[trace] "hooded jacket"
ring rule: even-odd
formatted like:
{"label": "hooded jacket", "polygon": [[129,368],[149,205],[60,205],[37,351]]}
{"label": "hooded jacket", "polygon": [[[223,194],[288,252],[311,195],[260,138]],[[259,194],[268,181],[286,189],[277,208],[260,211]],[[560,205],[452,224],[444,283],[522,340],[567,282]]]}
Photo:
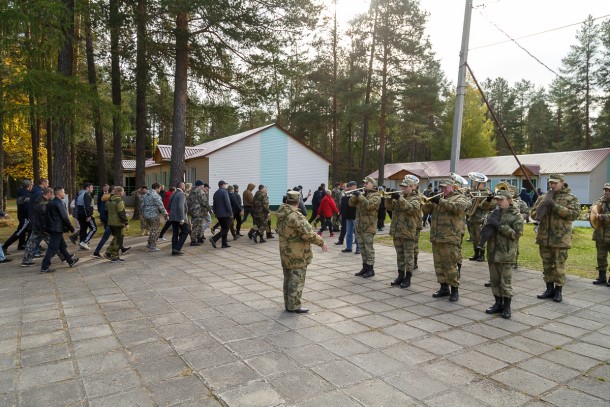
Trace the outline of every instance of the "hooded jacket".
{"label": "hooded jacket", "polygon": [[313,254],[310,247],[312,243],[321,247],[324,245],[324,240],[317,234],[313,231],[312,227],[307,221],[298,208],[287,204],[282,204],[276,213],[277,221],[277,229],[279,236],[279,241],[281,264],[284,269],[299,269],[306,268],[311,262],[313,258]]}
{"label": "hooded jacket", "polygon": [[[567,249],[571,248],[572,238],[572,222],[577,219],[580,213],[580,206],[577,198],[571,194],[571,190],[566,183],[560,190],[555,192],[552,199],[554,203],[548,209],[544,217],[540,218],[536,240],[536,244],[549,247]],[[530,211],[530,215],[534,217],[537,209],[540,204],[545,198],[546,195],[539,197]]]}
{"label": "hooded jacket", "polygon": [[111,194],[106,204],[106,210],[108,214],[108,225],[116,227],[123,226],[128,224],[128,219],[126,215],[125,208],[125,204],[121,196],[113,194]]}
{"label": "hooded jacket", "polygon": [[523,232],[523,218],[518,207],[513,200],[513,204],[504,209],[498,208],[500,226],[487,242],[487,260],[491,263],[507,263],[514,264],[517,258],[518,244],[519,238]]}
{"label": "hooded jacket", "polygon": [[246,207],[252,207],[253,205],[253,201],[254,195],[252,191],[254,190],[256,184],[250,183],[245,190],[242,195],[243,197],[243,206]]}

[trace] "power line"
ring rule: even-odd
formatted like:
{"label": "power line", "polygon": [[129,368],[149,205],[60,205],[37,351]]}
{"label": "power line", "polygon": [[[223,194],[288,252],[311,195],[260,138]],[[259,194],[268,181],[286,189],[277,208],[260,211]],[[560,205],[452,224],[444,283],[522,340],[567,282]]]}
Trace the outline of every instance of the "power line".
{"label": "power line", "polygon": [[[518,37],[514,38],[514,39],[500,29],[497,25],[492,22],[484,15],[479,11],[479,13],[498,29],[506,35],[509,39],[468,49],[470,50],[476,50],[497,45],[503,44],[509,42],[522,39],[531,37],[563,29],[582,24],[588,20],[582,21],[542,31]],[[603,18],[610,17],[610,13],[602,16],[591,19],[594,21]]]}

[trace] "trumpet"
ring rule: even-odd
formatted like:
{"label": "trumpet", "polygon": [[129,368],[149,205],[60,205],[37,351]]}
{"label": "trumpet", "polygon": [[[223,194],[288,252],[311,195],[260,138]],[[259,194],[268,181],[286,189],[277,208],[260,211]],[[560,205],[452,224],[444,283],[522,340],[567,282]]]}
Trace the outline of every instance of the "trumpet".
{"label": "trumpet", "polygon": [[423,200],[428,203],[429,202],[433,199],[437,197],[441,197],[443,195],[442,191],[441,193],[439,193],[435,195],[428,197],[424,197]]}
{"label": "trumpet", "polygon": [[345,192],[345,195],[349,195],[357,191],[362,191],[366,188],[365,187],[361,187],[361,188],[356,189]]}
{"label": "trumpet", "polygon": [[379,191],[380,195],[385,198],[390,197],[395,193],[400,193],[398,194],[403,195],[403,192],[399,191]]}

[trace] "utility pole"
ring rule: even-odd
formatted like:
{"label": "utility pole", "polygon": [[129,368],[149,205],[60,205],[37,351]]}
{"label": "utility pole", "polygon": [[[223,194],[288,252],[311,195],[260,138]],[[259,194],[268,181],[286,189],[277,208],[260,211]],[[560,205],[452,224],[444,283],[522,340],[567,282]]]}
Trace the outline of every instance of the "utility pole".
{"label": "utility pole", "polygon": [[457,86],[453,128],[450,167],[451,172],[457,173],[460,153],[461,137],[465,92],[466,94],[466,67],[469,43],[470,26],[472,10],[472,0],[466,0],[461,47],[458,78]]}

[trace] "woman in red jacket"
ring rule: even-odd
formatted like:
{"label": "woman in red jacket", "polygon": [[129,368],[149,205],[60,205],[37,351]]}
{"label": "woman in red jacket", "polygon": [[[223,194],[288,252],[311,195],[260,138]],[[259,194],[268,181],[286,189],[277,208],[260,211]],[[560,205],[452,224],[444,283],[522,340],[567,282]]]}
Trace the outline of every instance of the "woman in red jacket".
{"label": "woman in red jacket", "polygon": [[318,217],[323,219],[322,227],[318,233],[321,237],[327,226],[328,226],[330,233],[330,237],[334,237],[334,234],[332,230],[332,220],[333,214],[338,214],[338,209],[334,201],[331,196],[331,191],[327,190],[324,197],[320,203],[318,210]]}

